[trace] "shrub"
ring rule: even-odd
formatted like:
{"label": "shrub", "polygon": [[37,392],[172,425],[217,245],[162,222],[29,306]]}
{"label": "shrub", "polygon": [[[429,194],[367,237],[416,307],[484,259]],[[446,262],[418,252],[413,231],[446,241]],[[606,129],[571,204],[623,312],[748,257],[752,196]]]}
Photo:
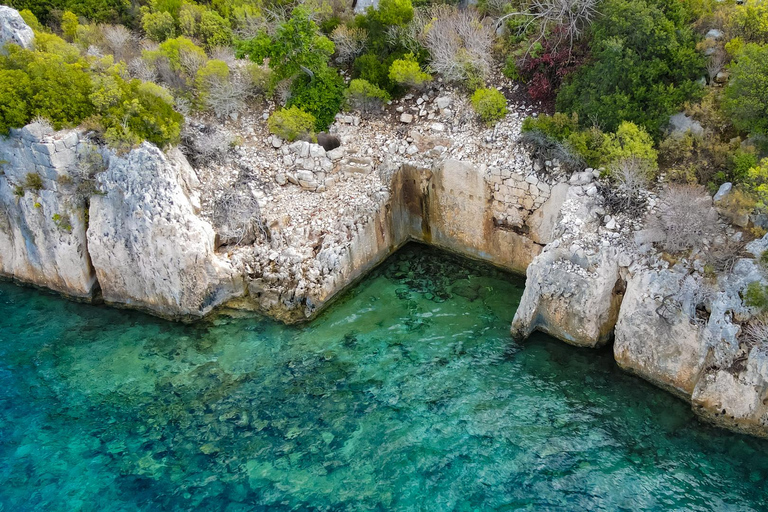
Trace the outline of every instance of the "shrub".
{"label": "shrub", "polygon": [[389,78],[389,66],[387,62],[381,59],[375,53],[367,53],[354,60],[353,67],[353,77],[363,79],[374,85],[386,90],[393,94],[399,86],[394,81]]}
{"label": "shrub", "polygon": [[[315,22],[311,19],[309,11],[304,7],[296,7],[292,12],[291,18],[278,27],[270,46],[261,49],[270,57],[269,66],[275,73],[275,80],[277,81],[294,76],[301,72],[316,72],[325,66],[334,51],[334,45],[332,41],[320,33],[319,29]],[[262,62],[264,55],[251,54],[250,58],[258,63]],[[261,43],[265,42],[262,36]]]}
{"label": "shrub", "polygon": [[536,117],[528,117],[522,122],[522,132],[538,131],[554,139],[562,142],[579,129],[578,124],[578,115],[574,113],[570,115],[557,112],[553,115],[540,114]]}
{"label": "shrub", "polygon": [[481,119],[487,124],[491,125],[504,118],[507,113],[506,100],[503,94],[494,88],[482,88],[475,91],[471,98],[471,102],[474,109]]}
{"label": "shrub", "polygon": [[578,112],[580,120],[597,119],[604,130],[615,131],[622,121],[630,121],[642,127],[655,138],[669,118],[684,102],[701,94],[702,88],[696,82],[704,72],[704,58],[695,48],[695,36],[686,23],[685,16],[674,9],[685,8],[676,4],[662,4],[641,0],[606,0],[600,5],[601,15],[590,28],[593,41],[590,63],[583,66],[566,80],[557,96],[557,110],[567,112]]}
{"label": "shrub", "polygon": [[768,158],[764,158],[760,163],[760,164],[750,168],[747,174],[747,184],[748,188],[755,196],[757,200],[757,206],[762,210],[768,209]]}
{"label": "shrub", "polygon": [[217,46],[227,46],[231,43],[232,37],[232,32],[229,22],[213,11],[206,9],[201,16],[195,33],[201,40],[206,48],[213,48]]}
{"label": "shrub", "polygon": [[571,148],[569,144],[558,141],[546,135],[539,131],[534,130],[523,133],[518,141],[531,153],[532,157],[537,159],[542,164],[547,161],[557,160],[565,170],[571,172],[583,169],[584,163],[583,159]]}
{"label": "shrub", "polygon": [[595,168],[603,165],[603,146],[606,136],[598,127],[594,126],[584,130],[573,132],[565,139],[573,150],[581,156],[588,166]]}
{"label": "shrub", "polygon": [[634,158],[643,161],[645,166],[652,170],[658,169],[658,156],[656,151],[653,147],[653,142],[651,138],[644,129],[630,122],[622,122],[615,133],[608,134],[605,138],[601,149],[603,162],[610,167],[617,162],[629,158]]}
{"label": "shrub", "polygon": [[356,109],[364,112],[368,112],[381,109],[384,103],[389,102],[389,96],[385,91],[363,79],[353,79],[344,93],[347,106],[352,109]]}
{"label": "shrub", "polygon": [[28,101],[28,93],[30,86],[30,81],[28,75],[24,72],[20,70],[10,70],[0,69],[0,134],[8,134],[10,128],[24,126],[31,117]]}
{"label": "shrub", "polygon": [[[27,85],[23,91],[13,84],[5,83],[5,91],[0,90],[0,94],[5,93],[15,102],[20,102],[19,107],[8,112],[16,124],[21,118],[21,113],[25,111],[28,117],[16,127],[20,126],[33,117],[38,115],[48,118],[57,130],[66,125],[76,125],[83,119],[93,113],[93,106],[89,98],[91,90],[91,81],[84,62],[69,63],[59,55],[42,52],[34,52],[10,45],[7,56],[0,58],[0,69],[19,71],[4,75],[6,79],[14,77]],[[24,80],[18,72],[25,74],[28,80]],[[10,119],[6,118],[2,124],[6,124]],[[26,111],[22,104],[26,104]],[[7,127],[14,127],[12,123]]]}
{"label": "shrub", "polygon": [[768,43],[768,4],[760,0],[748,0],[742,4],[735,7],[734,14],[730,21],[730,28],[733,33],[741,37],[745,42]]}
{"label": "shrub", "polygon": [[67,40],[73,42],[77,34],[77,30],[79,25],[78,19],[76,15],[70,11],[67,11],[63,13],[61,21],[61,29],[62,33]]}
{"label": "shrub", "polygon": [[268,120],[268,127],[270,132],[288,141],[293,141],[299,138],[303,138],[311,136],[315,123],[315,118],[310,114],[305,112],[299,108],[293,107],[282,109],[273,113]]}
{"label": "shrub", "polygon": [[343,101],[344,81],[334,68],[324,66],[311,77],[303,74],[293,82],[291,89],[291,95],[287,106],[296,106],[314,116],[316,131],[324,131],[334,120],[341,107]]}
{"label": "shrub", "polygon": [[666,252],[675,253],[700,247],[704,239],[713,234],[717,219],[717,215],[711,205],[711,197],[705,194],[703,187],[691,185],[671,185],[661,193],[660,209],[656,222],[665,235],[665,240],[660,244]]}
{"label": "shrub", "polygon": [[360,28],[349,28],[343,24],[334,29],[331,34],[331,38],[335,46],[336,58],[337,62],[342,63],[349,63],[361,54],[365,48],[367,36],[367,30]]}
{"label": "shrub", "polygon": [[377,19],[384,25],[404,25],[411,21],[414,15],[414,9],[411,0],[380,0],[376,12]]}
{"label": "shrub", "polygon": [[152,13],[148,12],[143,15],[142,20],[142,28],[149,39],[158,42],[162,42],[175,36],[175,21],[172,15],[167,12],[156,12]]}
{"label": "shrub", "polygon": [[491,47],[493,32],[491,25],[481,23],[474,11],[465,9],[461,10],[451,6],[441,6],[434,9],[432,22],[426,27],[425,46],[429,51],[431,59],[430,66],[434,71],[448,80],[465,82],[476,77],[482,79],[488,75],[492,64]]}
{"label": "shrub", "polygon": [[195,85],[200,102],[205,104],[206,98],[211,90],[219,86],[223,83],[228,81],[230,77],[230,70],[228,65],[221,60],[211,59],[196,71]]}
{"label": "shrub", "polygon": [[736,62],[731,68],[731,78],[725,90],[725,100],[723,106],[725,110],[730,116],[734,126],[745,131],[768,135],[768,89],[768,46],[762,46],[748,43],[740,54]]}
{"label": "shrub", "polygon": [[422,71],[418,62],[411,52],[402,58],[394,61],[390,66],[388,75],[391,80],[401,85],[417,88],[432,80],[431,75]]}
{"label": "shrub", "polygon": [[25,187],[32,190],[37,191],[41,190],[43,187],[43,181],[41,176],[37,173],[27,173],[25,177]]}
{"label": "shrub", "polygon": [[760,311],[768,310],[768,287],[756,281],[749,284],[745,292],[743,297],[745,305],[756,308]]}

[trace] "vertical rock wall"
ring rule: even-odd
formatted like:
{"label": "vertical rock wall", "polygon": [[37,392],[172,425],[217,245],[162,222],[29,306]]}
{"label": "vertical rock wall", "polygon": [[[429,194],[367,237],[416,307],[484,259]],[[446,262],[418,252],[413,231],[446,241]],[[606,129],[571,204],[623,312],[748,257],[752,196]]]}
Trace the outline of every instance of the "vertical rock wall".
{"label": "vertical rock wall", "polygon": [[0,274],[27,283],[57,291],[80,299],[90,299],[95,291],[96,279],[89,255],[86,236],[87,202],[78,189],[76,173],[80,156],[90,149],[80,141],[77,133],[71,131],[54,133],[42,125],[33,124],[13,133],[0,144]]}
{"label": "vertical rock wall", "polygon": [[217,306],[245,292],[241,274],[229,261],[214,252],[214,232],[210,225],[198,217],[197,179],[185,158],[175,149],[166,155],[154,146],[146,143],[124,156],[112,156],[106,171],[99,175],[99,192],[91,199],[88,235],[89,250],[101,287],[104,300],[109,303],[140,308],[168,318],[191,318],[203,316]]}

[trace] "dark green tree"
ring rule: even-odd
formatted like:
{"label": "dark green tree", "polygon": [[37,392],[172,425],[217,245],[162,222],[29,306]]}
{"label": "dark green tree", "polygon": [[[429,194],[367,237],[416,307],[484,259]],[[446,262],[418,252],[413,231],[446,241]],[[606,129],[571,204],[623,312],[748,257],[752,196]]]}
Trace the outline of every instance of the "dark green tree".
{"label": "dark green tree", "polygon": [[[645,128],[647,132],[657,137],[670,116],[686,101],[698,96],[703,88],[696,82],[704,73],[704,58],[696,51],[694,34],[685,22],[686,13],[669,8],[661,2],[657,3],[644,0],[606,0],[602,5],[602,15],[591,28],[592,46],[592,60],[576,72],[558,94],[557,109],[563,112],[576,112],[583,123],[598,122],[603,129],[614,132],[622,121],[630,121]],[[673,13],[673,19],[667,16],[667,12]]]}

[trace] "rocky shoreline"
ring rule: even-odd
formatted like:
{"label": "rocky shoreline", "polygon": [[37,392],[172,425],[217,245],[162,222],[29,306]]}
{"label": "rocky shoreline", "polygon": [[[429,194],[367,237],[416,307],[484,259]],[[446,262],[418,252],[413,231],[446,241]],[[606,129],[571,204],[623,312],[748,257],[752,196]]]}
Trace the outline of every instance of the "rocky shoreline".
{"label": "rocky shoreline", "polygon": [[[148,143],[121,156],[90,142],[84,132],[55,132],[39,124],[28,125],[0,143],[0,275],[84,300],[103,299],[107,304],[144,310],[161,317],[189,322],[222,307],[259,312],[286,323],[311,319],[336,296],[405,243],[416,240],[527,275],[527,287],[512,325],[512,335],[523,339],[536,329],[580,347],[598,347],[613,340],[618,365],[688,400],[702,418],[727,428],[768,438],[768,347],[744,341],[739,326],[755,314],[741,299],[749,283],[765,279],[755,258],[743,257],[728,271],[706,276],[693,259],[670,263],[652,247],[653,232],[639,221],[607,211],[597,170],[566,172],[558,163],[533,160],[518,143],[521,121],[529,112],[522,106],[492,130],[466,126],[462,105],[445,90],[433,96],[405,98],[397,108],[415,112],[407,124],[339,115],[332,131],[342,146],[330,151],[306,142],[287,143],[253,130],[228,158],[193,167],[178,148],[163,152]],[[249,225],[238,231],[215,215],[222,197],[233,197],[250,204]],[[752,242],[747,248],[757,258],[768,245],[767,239]],[[646,209],[654,210],[656,198],[650,193]]]}

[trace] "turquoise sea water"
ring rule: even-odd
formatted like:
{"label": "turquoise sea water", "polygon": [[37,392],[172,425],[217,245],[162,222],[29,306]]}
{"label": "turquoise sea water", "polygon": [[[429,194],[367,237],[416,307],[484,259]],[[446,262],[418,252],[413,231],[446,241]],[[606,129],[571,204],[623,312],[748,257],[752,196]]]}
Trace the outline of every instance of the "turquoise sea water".
{"label": "turquoise sea water", "polygon": [[137,313],[72,303],[44,293],[0,282],[0,511],[209,510],[213,511],[356,510],[447,511],[501,510],[767,510],[768,443],[698,424],[686,404],[617,369],[609,352],[574,348],[540,335],[518,345],[507,332],[522,291],[522,282],[492,269],[419,246],[408,246],[389,260],[312,324],[289,328],[264,319],[221,317],[189,326],[167,322]]}

